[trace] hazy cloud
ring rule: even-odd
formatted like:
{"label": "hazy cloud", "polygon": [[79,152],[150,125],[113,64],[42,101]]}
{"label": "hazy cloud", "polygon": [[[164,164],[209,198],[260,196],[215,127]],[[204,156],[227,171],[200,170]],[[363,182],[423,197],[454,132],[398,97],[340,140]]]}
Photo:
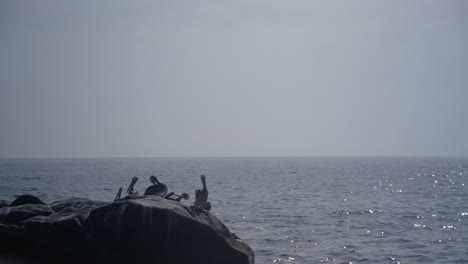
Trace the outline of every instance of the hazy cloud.
{"label": "hazy cloud", "polygon": [[265,1],[42,1],[1,1],[0,7],[0,157],[165,156],[238,156],[407,155],[468,156],[468,105],[468,39],[467,24],[468,4],[464,1]]}

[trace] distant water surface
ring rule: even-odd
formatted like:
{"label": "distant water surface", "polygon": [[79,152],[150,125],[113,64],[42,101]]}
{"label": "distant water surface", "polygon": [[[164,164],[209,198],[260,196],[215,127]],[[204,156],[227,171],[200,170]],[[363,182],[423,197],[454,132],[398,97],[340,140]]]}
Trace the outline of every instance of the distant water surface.
{"label": "distant water surface", "polygon": [[200,174],[206,175],[212,210],[230,229],[249,244],[255,250],[257,263],[417,263],[468,263],[468,159],[364,158],[219,158],[133,159],[11,159],[0,160],[0,199],[13,200],[19,194],[33,194],[48,202],[71,197],[86,197],[91,199],[112,201],[119,187],[128,184],[133,176],[140,177],[135,188],[141,192],[150,184],[149,175],[155,175],[168,186],[169,190],[177,193],[188,192],[192,197],[185,204],[193,204],[195,189],[201,187]]}

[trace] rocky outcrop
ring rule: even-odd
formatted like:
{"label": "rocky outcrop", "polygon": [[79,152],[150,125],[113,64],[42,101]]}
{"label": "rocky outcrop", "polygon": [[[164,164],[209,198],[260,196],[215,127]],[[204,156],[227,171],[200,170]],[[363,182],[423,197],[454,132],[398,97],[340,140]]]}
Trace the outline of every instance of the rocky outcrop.
{"label": "rocky outcrop", "polygon": [[34,205],[30,204],[0,208],[0,254],[25,252],[24,256],[38,255],[40,260],[47,262],[52,257],[61,261],[107,263],[111,262],[124,263],[205,263],[250,264],[254,263],[254,253],[251,248],[236,236],[218,219],[207,211],[193,209],[178,202],[154,196],[129,196],[117,202],[107,203],[78,198],[55,202],[49,205],[38,204]]}
{"label": "rocky outcrop", "polygon": [[8,223],[15,223],[37,216],[47,216],[53,213],[53,212],[49,205],[39,204],[26,204],[13,207],[7,207],[0,209],[0,221],[2,220]]}
{"label": "rocky outcrop", "polygon": [[10,202],[5,200],[0,200],[0,208],[6,207],[10,205]]}
{"label": "rocky outcrop", "polygon": [[9,205],[10,207],[22,205],[29,204],[46,204],[38,198],[34,196],[30,195],[22,195],[20,196],[19,196]]}

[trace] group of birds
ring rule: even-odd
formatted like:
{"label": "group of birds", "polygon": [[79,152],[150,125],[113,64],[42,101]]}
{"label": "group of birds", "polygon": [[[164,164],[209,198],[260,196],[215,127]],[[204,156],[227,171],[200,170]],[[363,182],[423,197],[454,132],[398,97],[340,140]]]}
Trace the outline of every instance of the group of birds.
{"label": "group of birds", "polygon": [[[155,175],[150,176],[150,182],[153,184],[145,190],[144,195],[153,195],[161,197],[179,202],[183,199],[187,200],[190,198],[189,194],[185,193],[178,195],[173,192],[167,193],[167,186],[159,181]],[[211,205],[208,201],[208,191],[206,185],[206,177],[203,175],[201,175],[201,179],[203,187],[204,188],[195,190],[195,202],[193,207],[194,209],[205,210],[209,211],[211,209]],[[129,195],[138,195],[138,191],[134,190],[134,186],[138,180],[138,177],[133,177],[130,184],[127,189],[126,193]],[[122,187],[120,187],[116,197],[115,197],[114,201],[117,201],[121,199]]]}

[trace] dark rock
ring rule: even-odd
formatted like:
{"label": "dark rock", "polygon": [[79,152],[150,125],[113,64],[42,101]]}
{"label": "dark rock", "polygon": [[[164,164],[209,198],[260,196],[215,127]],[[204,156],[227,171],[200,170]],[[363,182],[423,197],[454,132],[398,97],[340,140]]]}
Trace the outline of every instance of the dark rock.
{"label": "dark rock", "polygon": [[249,264],[254,263],[254,254],[248,245],[237,239],[217,218],[206,211],[195,212],[186,206],[174,201],[154,196],[132,197],[100,207],[92,211],[88,219],[89,227],[90,242],[97,243],[92,247],[106,254],[106,258],[145,263],[204,263]]}
{"label": "dark rock", "polygon": [[30,195],[21,195],[12,202],[9,206],[10,207],[18,206],[28,204],[46,204],[38,198],[34,196]]}
{"label": "dark rock", "polygon": [[95,208],[102,205],[107,204],[106,202],[96,201],[84,198],[72,198],[70,199],[64,200],[51,203],[51,208],[56,212],[64,214],[70,214],[74,213],[83,214],[89,214],[90,211]]}
{"label": "dark rock", "polygon": [[73,234],[79,234],[80,236],[84,233],[83,224],[91,211],[99,206],[106,204],[105,202],[95,201],[83,198],[74,198],[55,202],[50,205],[53,211],[54,212],[46,217],[42,216],[38,216],[25,220],[22,224],[24,230],[30,232],[41,233],[53,237],[58,236],[59,238],[64,234],[70,236]]}
{"label": "dark rock", "polygon": [[[254,263],[254,253],[250,247],[233,234],[214,216],[203,210],[194,211],[190,208],[178,202],[154,196],[128,196],[118,202],[106,203],[79,198],[70,199],[53,203],[49,206],[45,205],[25,205],[0,209],[0,257],[5,254],[23,255],[27,257],[38,256],[44,264],[57,259],[61,262],[112,263],[205,263],[250,264]],[[9,215],[12,211],[24,213],[13,215]]]}
{"label": "dark rock", "polygon": [[0,208],[6,207],[10,205],[12,203],[10,201],[2,200],[0,200]]}
{"label": "dark rock", "polygon": [[8,207],[0,208],[0,220],[3,220],[8,223],[15,223],[36,216],[47,216],[53,213],[53,212],[49,205],[39,204],[25,204],[20,206]]}

